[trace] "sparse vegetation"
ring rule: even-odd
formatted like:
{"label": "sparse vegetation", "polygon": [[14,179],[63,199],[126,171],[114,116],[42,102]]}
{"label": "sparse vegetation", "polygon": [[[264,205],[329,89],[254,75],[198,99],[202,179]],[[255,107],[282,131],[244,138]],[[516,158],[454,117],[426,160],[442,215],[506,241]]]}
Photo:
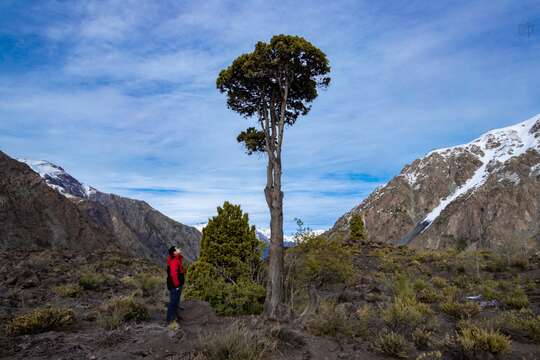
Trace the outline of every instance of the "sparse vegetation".
{"label": "sparse vegetation", "polygon": [[484,359],[486,354],[497,355],[503,354],[509,351],[511,347],[511,341],[507,336],[500,334],[498,330],[484,329],[470,324],[466,324],[459,327],[456,335],[452,338],[448,338],[447,345],[450,349],[457,352],[466,358],[471,359]]}
{"label": "sparse vegetation", "polygon": [[83,288],[87,290],[99,290],[102,286],[106,284],[107,280],[103,274],[90,271],[84,271],[80,276],[79,281],[79,285]]}
{"label": "sparse vegetation", "polygon": [[81,293],[83,289],[82,288],[79,284],[69,283],[70,284],[65,284],[56,286],[52,289],[54,293],[60,296],[65,297],[76,297]]}
{"label": "sparse vegetation", "polygon": [[356,324],[352,324],[354,320],[349,319],[348,313],[347,315],[344,310],[338,307],[334,301],[322,301],[316,313],[312,315],[307,325],[308,330],[315,335],[325,335],[334,336],[339,333],[350,336],[354,334],[354,328]]}
{"label": "sparse vegetation", "polygon": [[471,302],[458,302],[454,300],[450,300],[441,304],[441,310],[445,313],[457,319],[467,319],[471,318],[479,313],[481,309],[477,303]]}
{"label": "sparse vegetation", "polygon": [[267,340],[257,334],[240,322],[235,322],[222,332],[202,336],[199,341],[200,354],[204,360],[260,360],[267,353],[268,345]]}
{"label": "sparse vegetation", "polygon": [[98,322],[106,329],[116,329],[125,322],[134,321],[143,321],[148,320],[149,316],[148,310],[143,303],[131,296],[123,296],[119,297],[113,298],[103,305],[99,310]]}
{"label": "sparse vegetation", "polygon": [[75,314],[72,309],[64,308],[44,307],[42,308],[38,308],[28,313],[16,317],[7,322],[5,330],[7,334],[12,336],[38,333],[56,329],[72,324],[75,320]]}
{"label": "sparse vegetation", "polygon": [[418,303],[414,298],[401,296],[396,296],[393,302],[382,311],[382,317],[387,326],[394,330],[405,330],[414,328],[419,325],[425,323],[427,320],[427,316],[432,314],[432,311],[428,305],[422,303]]}
{"label": "sparse vegetation", "polygon": [[385,332],[379,335],[374,342],[373,345],[374,350],[381,353],[392,357],[405,359],[408,358],[413,348],[410,342],[407,341],[404,336],[398,333],[390,331],[391,332]]}

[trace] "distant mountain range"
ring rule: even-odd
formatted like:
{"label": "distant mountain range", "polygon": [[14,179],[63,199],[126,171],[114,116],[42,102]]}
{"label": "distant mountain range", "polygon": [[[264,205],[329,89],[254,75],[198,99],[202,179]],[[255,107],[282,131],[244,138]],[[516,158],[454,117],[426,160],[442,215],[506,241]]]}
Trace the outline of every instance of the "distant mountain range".
{"label": "distant mountain range", "polygon": [[131,199],[116,195],[104,193],[75,179],[61,167],[44,160],[15,160],[0,151],[0,244],[4,247],[30,246],[80,248],[88,250],[106,247],[112,247],[125,250],[127,254],[134,254],[159,261],[163,261],[170,246],[177,245],[183,249],[186,259],[192,261],[196,259],[199,252],[200,232],[195,228],[181,224],[167,217],[143,201]]}
{"label": "distant mountain range", "polygon": [[369,239],[400,245],[433,248],[459,247],[466,248],[540,248],[540,114],[516,125],[490,131],[469,143],[433,151],[403,168],[400,174],[374,192],[357,206],[337,220],[329,234],[348,236],[349,222],[353,214],[359,214],[363,218]]}

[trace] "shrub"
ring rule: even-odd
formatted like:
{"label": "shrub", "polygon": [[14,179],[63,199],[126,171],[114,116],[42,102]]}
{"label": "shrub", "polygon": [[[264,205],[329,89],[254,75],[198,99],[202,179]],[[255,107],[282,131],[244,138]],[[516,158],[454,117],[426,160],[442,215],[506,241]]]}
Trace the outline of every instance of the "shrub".
{"label": "shrub", "polygon": [[73,310],[65,308],[44,307],[36,309],[26,314],[21,315],[9,321],[6,326],[6,333],[11,336],[26,334],[33,334],[43,332],[60,328],[64,326],[72,324],[75,320],[75,315]]}
{"label": "shrub", "polygon": [[428,287],[419,291],[417,294],[417,299],[422,302],[430,304],[440,302],[443,298],[443,296],[436,290],[432,287]]}
{"label": "shrub", "polygon": [[527,308],[529,305],[529,301],[527,296],[524,290],[518,285],[517,285],[508,291],[505,291],[501,299],[500,299],[504,306],[511,309],[518,309]]}
{"label": "shrub", "polygon": [[419,327],[414,330],[412,334],[412,338],[417,349],[426,349],[428,348],[432,338],[433,333],[430,331],[422,327]]}
{"label": "shrub", "polygon": [[53,292],[58,295],[64,297],[76,297],[81,293],[83,289],[82,288],[79,284],[62,284],[64,285],[60,285],[53,288]]}
{"label": "shrub", "polygon": [[263,310],[263,306],[265,295],[265,291],[264,287],[248,279],[239,279],[234,283],[228,283],[222,278],[217,275],[216,271],[211,264],[199,260],[192,264],[187,275],[187,284],[184,296],[187,299],[196,299],[206,301],[221,315],[237,315],[258,314]]}
{"label": "shrub", "polygon": [[502,332],[513,337],[525,338],[535,343],[540,344],[540,315],[536,316],[529,310],[523,310],[517,311],[513,310],[513,311],[504,312],[496,321],[495,326],[501,329]]}
{"label": "shrub", "polygon": [[509,351],[511,346],[511,342],[509,338],[501,334],[497,330],[483,329],[472,325],[468,325],[458,329],[457,335],[455,339],[455,343],[457,350],[464,354],[467,358],[480,358],[487,354],[500,355]]}
{"label": "shrub", "polygon": [[451,300],[441,304],[441,310],[445,313],[455,318],[460,319],[467,319],[472,317],[476,315],[480,312],[481,308],[477,303],[469,302],[462,303],[454,301],[455,300]]}
{"label": "shrub", "polygon": [[429,283],[426,280],[422,279],[418,279],[414,281],[413,286],[414,290],[417,291],[417,292],[431,287]]}
{"label": "shrub", "polygon": [[218,215],[213,217],[203,231],[203,237],[201,241],[201,254],[198,261],[192,264],[187,271],[186,288],[184,295],[186,299],[197,299],[209,302],[219,315],[259,314],[262,310],[265,294],[265,288],[256,282],[262,267],[262,243],[257,239],[254,226],[250,226],[248,215],[243,213],[240,206],[225,202],[223,207],[218,207]]}
{"label": "shrub", "polygon": [[339,333],[347,335],[353,335],[353,327],[352,323],[348,318],[343,309],[339,309],[334,301],[322,301],[316,313],[308,320],[307,327],[308,331],[317,336],[324,335],[334,336]]}
{"label": "shrub", "polygon": [[258,314],[263,311],[263,305],[266,293],[266,289],[261,285],[254,282],[248,279],[239,279],[235,284],[226,284],[225,291],[225,300],[222,309],[222,311],[218,305],[219,313],[225,315],[241,315]]}
{"label": "shrub", "polygon": [[441,289],[447,286],[448,284],[448,282],[445,278],[437,276],[434,276],[431,281],[434,286],[440,289]]}
{"label": "shrub", "polygon": [[419,303],[413,298],[402,297],[396,296],[394,300],[382,313],[382,317],[385,323],[393,330],[401,330],[410,329],[426,322],[427,316],[432,314],[431,308],[427,304]]}
{"label": "shrub", "polygon": [[79,283],[82,288],[89,290],[96,290],[98,289],[105,284],[107,280],[103,274],[93,272],[89,271],[84,271],[81,275],[79,279]]}
{"label": "shrub", "polygon": [[164,286],[164,282],[163,278],[150,273],[140,272],[142,273],[138,273],[133,277],[138,286],[142,291],[144,296],[148,296],[156,289]]}
{"label": "shrub", "polygon": [[105,329],[113,329],[117,328],[122,324],[129,321],[144,321],[149,319],[149,314],[145,305],[130,296],[126,296],[124,297],[120,297],[112,298],[99,309],[98,321]]}
{"label": "shrub", "polygon": [[308,236],[304,241],[288,251],[289,260],[294,257],[295,263],[293,275],[298,284],[314,284],[319,285],[325,283],[340,283],[349,281],[354,276],[351,251],[347,248],[343,247],[339,242],[326,239],[324,236]]}
{"label": "shrub", "polygon": [[400,334],[393,332],[387,332],[378,336],[373,345],[374,349],[378,352],[392,357],[404,359],[408,357],[412,350],[412,345]]}
{"label": "shrub", "polygon": [[269,345],[264,339],[255,332],[251,331],[244,325],[239,322],[235,322],[221,333],[215,333],[201,337],[199,340],[199,346],[201,354],[208,360],[258,360],[263,358],[267,351]]}
{"label": "shrub", "polygon": [[359,214],[355,214],[351,216],[350,223],[349,232],[350,230],[350,239],[355,242],[359,242],[362,243],[367,242],[367,237],[365,231],[364,223],[361,215]]}

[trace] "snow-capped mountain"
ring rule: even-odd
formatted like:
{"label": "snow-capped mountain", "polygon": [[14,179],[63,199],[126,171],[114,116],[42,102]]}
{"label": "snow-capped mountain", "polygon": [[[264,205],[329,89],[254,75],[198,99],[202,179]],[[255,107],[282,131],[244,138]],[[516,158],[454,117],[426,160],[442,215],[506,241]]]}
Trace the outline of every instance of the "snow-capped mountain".
{"label": "snow-capped mountain", "polygon": [[[16,161],[5,155],[5,162],[10,164],[16,162],[25,164],[33,171],[27,170],[33,173],[37,173],[44,183],[77,206],[79,214],[70,216],[80,217],[102,232],[111,234],[114,239],[113,243],[132,252],[136,252],[140,256],[144,256],[163,261],[169,247],[175,245],[182,247],[186,260],[193,261],[198,257],[201,234],[194,228],[172,220],[153,208],[145,202],[116,195],[104,193],[90,186],[79,181],[68,173],[61,167],[44,160],[31,160],[23,159]],[[59,223],[56,233],[64,233],[63,225]],[[44,214],[49,211],[40,211]]]}
{"label": "snow-capped mountain", "polygon": [[368,235],[372,239],[401,245],[408,244],[435,248],[454,246],[498,247],[509,241],[530,246],[540,246],[540,114],[519,124],[487,132],[469,143],[431,151],[425,156],[404,167],[400,174],[383,187],[376,190],[359,205],[338,220],[330,232],[347,235],[348,223],[353,213],[360,213],[363,217]]}
{"label": "snow-capped mountain", "polygon": [[48,185],[58,191],[63,195],[67,197],[73,198],[88,199],[91,195],[95,194],[97,190],[92,187],[80,182],[65,171],[63,168],[45,160],[39,160],[17,159],[17,160],[26,164],[31,167],[31,169],[40,175],[45,180]]}

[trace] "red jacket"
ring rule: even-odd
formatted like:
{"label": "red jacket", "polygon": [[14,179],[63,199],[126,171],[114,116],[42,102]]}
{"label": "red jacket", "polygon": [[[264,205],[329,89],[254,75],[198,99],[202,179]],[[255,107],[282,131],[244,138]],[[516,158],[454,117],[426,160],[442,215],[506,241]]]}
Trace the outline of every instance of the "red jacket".
{"label": "red jacket", "polygon": [[180,274],[184,275],[184,269],[182,263],[182,259],[183,261],[182,255],[172,257],[170,256],[167,257],[168,273],[170,279],[174,285],[174,287],[178,287],[181,285]]}

